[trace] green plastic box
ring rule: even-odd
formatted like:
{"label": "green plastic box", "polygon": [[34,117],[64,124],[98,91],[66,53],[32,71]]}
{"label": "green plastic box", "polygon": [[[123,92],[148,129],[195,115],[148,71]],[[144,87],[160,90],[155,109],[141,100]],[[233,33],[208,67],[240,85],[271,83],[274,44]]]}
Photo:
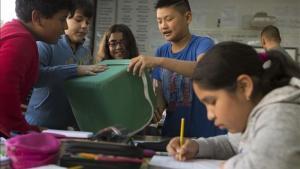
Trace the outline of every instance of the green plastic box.
{"label": "green plastic box", "polygon": [[132,75],[132,73],[127,72],[127,67],[130,60],[107,60],[100,63],[108,65],[109,69],[104,72],[99,73],[95,76],[88,76],[76,78],[66,81],[65,86],[69,101],[76,119],[79,126],[80,130],[96,132],[106,127],[113,126],[125,127],[131,136],[143,129],[147,125],[149,124],[153,116],[153,109],[156,103],[153,90],[152,83],[147,72],[144,77],[144,78]]}

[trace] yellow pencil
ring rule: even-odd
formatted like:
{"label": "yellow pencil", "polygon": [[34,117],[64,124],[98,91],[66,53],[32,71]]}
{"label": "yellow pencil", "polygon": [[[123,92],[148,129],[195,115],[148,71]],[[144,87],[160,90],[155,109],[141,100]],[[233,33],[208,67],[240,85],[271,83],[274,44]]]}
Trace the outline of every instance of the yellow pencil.
{"label": "yellow pencil", "polygon": [[85,159],[96,159],[97,155],[96,154],[88,153],[79,153],[78,156]]}
{"label": "yellow pencil", "polygon": [[77,165],[79,166],[74,166],[67,168],[70,169],[83,169],[83,166]]}
{"label": "yellow pencil", "polygon": [[180,146],[184,145],[183,144],[184,136],[184,118],[181,118],[181,122],[180,133]]}

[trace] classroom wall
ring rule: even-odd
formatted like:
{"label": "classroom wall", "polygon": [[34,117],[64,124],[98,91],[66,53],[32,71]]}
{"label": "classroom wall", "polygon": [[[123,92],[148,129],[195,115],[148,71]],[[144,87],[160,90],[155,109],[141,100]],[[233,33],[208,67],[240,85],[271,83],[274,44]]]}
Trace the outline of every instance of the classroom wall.
{"label": "classroom wall", "polygon": [[[189,0],[192,9],[193,19],[190,29],[193,34],[212,37],[217,42],[228,40],[232,40],[246,43],[251,45],[260,46],[259,37],[261,28],[257,28],[250,26],[250,21],[256,12],[267,12],[269,16],[277,17],[274,25],[278,26],[281,32],[282,38],[282,46],[287,47],[295,47],[300,50],[300,0],[213,0]],[[96,15],[94,51],[97,51],[98,47],[98,43],[103,33],[111,24],[118,23],[123,23],[128,25],[132,30],[136,37],[139,49],[141,53],[150,55],[154,53],[156,48],[165,42],[158,31],[156,20],[156,14],[154,8],[156,1],[154,0],[98,0],[97,3],[97,15]],[[298,61],[300,61],[299,50],[298,52]]]}

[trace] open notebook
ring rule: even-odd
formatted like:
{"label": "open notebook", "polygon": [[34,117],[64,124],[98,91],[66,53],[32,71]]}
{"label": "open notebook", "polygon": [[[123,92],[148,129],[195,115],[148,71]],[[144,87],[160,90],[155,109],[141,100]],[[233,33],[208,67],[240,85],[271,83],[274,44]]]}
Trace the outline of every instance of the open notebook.
{"label": "open notebook", "polygon": [[169,156],[160,156],[156,155],[150,160],[149,165],[149,169],[219,169],[221,165],[222,162],[225,162],[221,160],[200,159],[195,159],[182,162],[178,161],[176,161],[173,157]]}

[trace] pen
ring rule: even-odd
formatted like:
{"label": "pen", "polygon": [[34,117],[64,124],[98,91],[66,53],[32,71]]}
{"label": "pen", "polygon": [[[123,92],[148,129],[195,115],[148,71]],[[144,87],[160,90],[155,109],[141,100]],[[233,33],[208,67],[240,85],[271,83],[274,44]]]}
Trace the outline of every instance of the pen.
{"label": "pen", "polygon": [[180,133],[180,147],[182,147],[184,138],[184,118],[181,118],[181,122]]}
{"label": "pen", "polygon": [[99,161],[110,162],[121,162],[138,163],[142,163],[143,161],[143,159],[130,157],[119,156],[109,155],[98,154],[88,153],[77,153],[78,157],[85,159],[87,159]]}

